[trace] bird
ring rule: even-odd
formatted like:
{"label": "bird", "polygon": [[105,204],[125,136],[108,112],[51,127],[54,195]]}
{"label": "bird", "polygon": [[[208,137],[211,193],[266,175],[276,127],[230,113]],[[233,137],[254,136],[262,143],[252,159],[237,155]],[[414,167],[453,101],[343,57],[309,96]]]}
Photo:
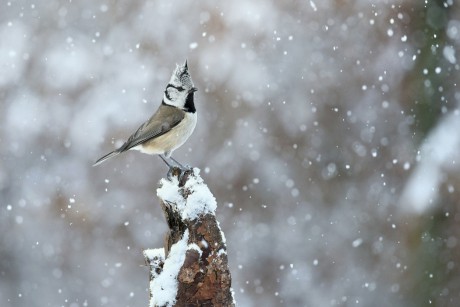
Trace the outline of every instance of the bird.
{"label": "bird", "polygon": [[117,149],[99,158],[92,166],[96,166],[115,156],[129,150],[137,150],[143,153],[153,155],[159,155],[162,160],[168,165],[171,171],[174,164],[182,170],[190,169],[181,164],[171,156],[172,152],[184,144],[194,131],[197,121],[197,113],[194,101],[194,94],[198,89],[194,87],[188,67],[186,59],[183,65],[176,64],[176,67],[165,90],[161,104],[153,115],[145,122]]}

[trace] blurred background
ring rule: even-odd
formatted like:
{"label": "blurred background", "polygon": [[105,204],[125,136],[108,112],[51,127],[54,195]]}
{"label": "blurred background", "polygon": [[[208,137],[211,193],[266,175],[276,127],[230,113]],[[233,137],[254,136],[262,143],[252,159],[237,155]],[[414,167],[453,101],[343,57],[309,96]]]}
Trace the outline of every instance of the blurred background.
{"label": "blurred background", "polygon": [[5,0],[0,3],[0,306],[148,306],[148,269],[144,266],[142,250],[162,246],[166,226],[155,191],[168,170],[159,158],[130,151],[93,169],[92,162],[121,144],[158,106],[175,65],[188,59],[191,75],[199,91],[195,96],[199,119],[194,135],[174,155],[180,161],[197,167],[219,203],[217,215],[226,236],[236,302],[241,306],[460,306],[460,148],[459,85],[460,7],[458,1],[335,0],[317,1],[142,1],[138,0],[26,1]]}

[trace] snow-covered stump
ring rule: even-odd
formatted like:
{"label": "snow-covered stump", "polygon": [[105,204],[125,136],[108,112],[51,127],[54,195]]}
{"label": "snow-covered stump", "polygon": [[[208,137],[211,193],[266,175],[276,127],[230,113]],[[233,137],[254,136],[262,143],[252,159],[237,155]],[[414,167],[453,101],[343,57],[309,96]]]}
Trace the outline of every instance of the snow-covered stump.
{"label": "snow-covered stump", "polygon": [[164,248],[144,250],[144,255],[146,262],[150,267],[150,307],[169,306],[235,306],[231,284],[231,275],[229,269],[224,235],[215,216],[216,200],[199,174],[199,169],[195,168],[182,174],[180,168],[173,168],[172,180],[162,179],[157,193],[169,227],[169,231],[166,236]]}

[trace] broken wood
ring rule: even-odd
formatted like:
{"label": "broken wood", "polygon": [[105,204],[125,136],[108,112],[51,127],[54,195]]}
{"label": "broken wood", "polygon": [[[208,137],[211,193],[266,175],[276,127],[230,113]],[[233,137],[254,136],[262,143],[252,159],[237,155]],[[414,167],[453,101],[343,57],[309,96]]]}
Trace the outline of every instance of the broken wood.
{"label": "broken wood", "polygon": [[164,248],[143,251],[145,259],[150,268],[150,307],[176,306],[180,307],[207,306],[224,307],[235,306],[231,284],[231,276],[228,266],[225,237],[220,228],[215,215],[216,203],[215,199],[199,175],[199,169],[188,170],[183,172],[178,168],[173,168],[171,180],[162,179],[157,192],[169,229],[165,239],[165,244]]}

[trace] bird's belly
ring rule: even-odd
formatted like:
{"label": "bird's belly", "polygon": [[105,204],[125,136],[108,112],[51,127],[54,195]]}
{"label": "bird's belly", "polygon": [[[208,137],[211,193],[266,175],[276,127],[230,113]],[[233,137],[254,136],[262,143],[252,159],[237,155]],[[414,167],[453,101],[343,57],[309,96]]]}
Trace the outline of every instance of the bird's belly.
{"label": "bird's belly", "polygon": [[197,117],[196,113],[187,113],[182,121],[176,126],[166,133],[158,137],[152,139],[140,145],[133,148],[147,154],[169,154],[176,149],[185,143],[185,142],[190,136],[194,130],[197,121]]}

